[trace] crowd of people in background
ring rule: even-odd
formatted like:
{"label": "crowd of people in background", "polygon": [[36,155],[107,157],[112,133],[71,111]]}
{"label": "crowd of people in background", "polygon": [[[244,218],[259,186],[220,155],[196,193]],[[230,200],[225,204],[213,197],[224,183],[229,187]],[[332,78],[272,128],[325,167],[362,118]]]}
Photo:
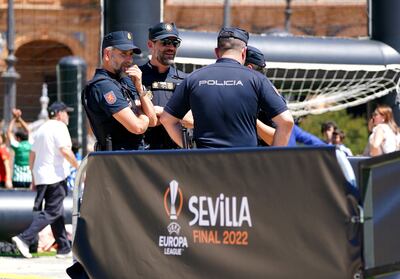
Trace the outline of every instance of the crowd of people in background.
{"label": "crowd of people in background", "polygon": [[[34,142],[34,138],[27,122],[23,119],[21,110],[16,108],[12,110],[12,118],[9,123],[7,129],[2,129],[6,132],[1,131],[0,144],[0,155],[1,159],[0,164],[0,188],[9,189],[18,189],[35,190],[33,180],[31,160],[32,146]],[[81,145],[76,139],[72,139],[72,145],[71,149],[77,160],[80,161],[82,156],[80,151]],[[67,176],[68,184],[68,189],[72,192],[76,170],[76,168],[71,166]]]}
{"label": "crowd of people in background", "polygon": [[346,147],[344,143],[345,135],[344,131],[341,130],[334,121],[326,121],[321,124],[321,132],[324,142],[329,145],[335,145],[340,150],[347,156],[353,156],[353,154],[350,148]]}

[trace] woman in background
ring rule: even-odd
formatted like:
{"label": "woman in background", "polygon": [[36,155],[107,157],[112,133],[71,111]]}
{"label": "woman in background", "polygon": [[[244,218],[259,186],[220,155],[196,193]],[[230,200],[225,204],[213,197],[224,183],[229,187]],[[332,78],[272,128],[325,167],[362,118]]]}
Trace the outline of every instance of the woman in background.
{"label": "woman in background", "polygon": [[392,110],[389,106],[385,105],[378,105],[373,113],[371,118],[368,124],[369,128],[372,132],[369,138],[366,155],[372,156],[376,156],[392,152],[399,150],[399,139],[400,137],[399,132],[399,128],[395,122],[393,116]]}

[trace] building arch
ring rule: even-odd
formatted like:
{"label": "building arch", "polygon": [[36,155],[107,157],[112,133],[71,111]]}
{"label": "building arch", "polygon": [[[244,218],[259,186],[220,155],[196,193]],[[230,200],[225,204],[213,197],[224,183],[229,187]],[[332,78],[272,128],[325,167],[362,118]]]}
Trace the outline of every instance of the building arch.
{"label": "building arch", "polygon": [[[58,41],[50,36],[40,36],[40,38],[33,39],[32,34],[16,39],[16,47],[15,55],[17,59],[15,66],[17,72],[19,73],[20,77],[16,82],[17,87],[16,104],[23,111],[24,117],[27,121],[32,121],[36,120],[41,108],[40,100],[43,84],[46,83],[47,85],[50,102],[55,101],[57,97],[57,66],[60,60],[66,56],[74,55],[74,51],[79,51],[78,46],[69,40],[69,45],[64,44],[62,38],[58,37]],[[73,49],[70,48],[72,44]]]}
{"label": "building arch", "polygon": [[68,47],[72,51],[72,55],[84,57],[84,53],[83,46],[79,42],[79,41],[73,38],[62,33],[50,32],[30,32],[25,34],[17,36],[15,42],[15,50],[22,46],[34,41],[41,41],[39,40],[48,41],[54,41],[64,45]]}

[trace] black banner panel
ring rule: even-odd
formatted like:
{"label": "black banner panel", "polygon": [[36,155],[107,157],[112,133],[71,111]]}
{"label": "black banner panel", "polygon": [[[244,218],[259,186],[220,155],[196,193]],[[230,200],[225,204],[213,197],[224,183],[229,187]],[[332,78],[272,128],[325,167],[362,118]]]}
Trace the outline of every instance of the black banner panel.
{"label": "black banner panel", "polygon": [[365,213],[364,236],[364,244],[365,266],[369,274],[382,274],[400,270],[400,169],[400,152],[396,152],[366,160],[361,162],[361,168],[365,173],[364,185],[363,186],[365,193],[364,201]]}
{"label": "black banner panel", "polygon": [[211,150],[143,152],[104,152],[95,153],[89,157],[85,188],[73,251],[91,278],[291,278],[323,279],[354,278],[361,268],[361,240],[359,224],[351,222],[357,213],[355,199],[347,191],[348,185],[337,162],[334,148],[271,148],[267,149],[225,149]]}

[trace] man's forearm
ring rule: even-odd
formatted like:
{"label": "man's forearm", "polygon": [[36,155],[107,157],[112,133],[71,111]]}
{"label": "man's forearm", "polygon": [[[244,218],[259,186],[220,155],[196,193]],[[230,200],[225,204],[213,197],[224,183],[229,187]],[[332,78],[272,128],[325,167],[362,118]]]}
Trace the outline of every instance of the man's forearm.
{"label": "man's forearm", "polygon": [[61,149],[60,147],[60,151],[65,159],[75,168],[77,169],[79,166],[79,165],[71,149],[66,147],[62,147]]}
{"label": "man's forearm", "polygon": [[31,151],[29,155],[29,166],[31,171],[33,171],[34,164],[35,160],[35,152]]}
{"label": "man's forearm", "polygon": [[19,120],[19,124],[20,123],[22,128],[28,133],[30,133],[30,130],[28,125],[20,116]]}
{"label": "man's forearm", "polygon": [[180,119],[174,117],[165,111],[161,114],[160,118],[160,122],[161,122],[171,138],[178,146],[183,147],[182,138],[182,125],[181,127]]}
{"label": "man's forearm", "polygon": [[179,122],[174,125],[170,125],[168,128],[164,126],[166,129],[168,133],[171,138],[178,146],[183,147],[182,138],[182,127],[180,123]]}
{"label": "man's forearm", "polygon": [[140,95],[141,108],[143,112],[149,119],[149,126],[152,127],[156,126],[158,119],[153,105],[150,99],[145,92],[142,92]]}
{"label": "man's forearm", "polygon": [[33,170],[35,159],[35,153],[34,151],[30,151],[29,158],[29,167],[31,171],[32,178],[32,182],[30,188],[31,190],[35,190],[36,188],[34,177]]}
{"label": "man's forearm", "polygon": [[257,132],[258,136],[266,143],[270,146],[273,142],[273,140],[275,132],[275,128],[273,128],[267,125],[261,121],[257,119],[257,125],[256,123]]}
{"label": "man's forearm", "polygon": [[272,119],[272,120],[276,125],[277,126],[275,132],[273,140],[272,146],[287,146],[292,130],[294,123],[293,117],[289,111],[285,111],[280,114]]}
{"label": "man's forearm", "polygon": [[291,128],[285,127],[277,127],[275,131],[274,137],[273,139],[272,146],[287,146],[287,144],[288,144],[291,132]]}

